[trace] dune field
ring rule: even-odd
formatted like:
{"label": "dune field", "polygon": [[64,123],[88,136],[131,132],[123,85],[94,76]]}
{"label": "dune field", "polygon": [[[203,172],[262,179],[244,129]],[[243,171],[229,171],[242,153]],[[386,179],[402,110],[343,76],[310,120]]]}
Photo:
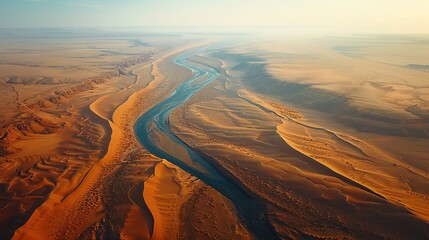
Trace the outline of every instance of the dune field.
{"label": "dune field", "polygon": [[254,37],[250,41],[247,35],[199,34],[155,34],[97,31],[80,31],[45,33],[1,30],[0,39],[0,239],[429,239],[429,81],[427,36],[378,36],[322,37],[311,39]]}
{"label": "dune field", "polygon": [[[374,63],[369,59],[351,59],[333,51],[329,44],[319,46],[318,51],[312,49],[315,45],[304,46],[300,43],[281,44],[275,45],[257,44],[217,51],[207,56],[210,60],[194,60],[223,70],[223,77],[195,95],[192,99],[172,113],[173,131],[190,145],[211,156],[256,194],[267,205],[269,218],[281,238],[350,238],[364,239],[383,238],[404,239],[408,238],[423,239],[427,237],[428,223],[428,191],[427,152],[429,142],[426,134],[428,125],[424,116],[411,113],[403,102],[415,99],[415,108],[427,108],[427,103],[416,94],[403,92],[400,85],[410,85],[418,92],[425,92],[427,72],[410,70],[401,66],[381,68],[379,63]],[[395,99],[358,90],[366,87],[361,75],[366,71],[344,71],[343,67],[352,68],[365,64],[380,77],[369,84],[381,84]],[[410,78],[410,83],[400,83],[381,80],[393,70]],[[288,53],[288,48],[296,50],[302,48],[307,51]],[[374,110],[372,97],[380,102]],[[366,100],[359,105],[358,98]],[[379,129],[378,126],[385,126],[389,129]],[[396,105],[391,110],[387,104]],[[321,54],[310,55],[309,51]],[[390,132],[389,128],[400,130]]]}

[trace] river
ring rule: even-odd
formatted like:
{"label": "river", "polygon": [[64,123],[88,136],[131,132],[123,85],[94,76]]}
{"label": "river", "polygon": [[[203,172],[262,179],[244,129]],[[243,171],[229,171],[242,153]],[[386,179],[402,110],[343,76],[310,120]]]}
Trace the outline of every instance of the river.
{"label": "river", "polygon": [[[143,147],[153,154],[172,163],[201,180],[229,199],[230,199],[236,208],[241,221],[242,221],[248,230],[258,238],[263,239],[275,239],[276,237],[273,229],[268,220],[265,207],[262,204],[236,184],[234,180],[224,175],[212,164],[213,160],[190,147],[170,131],[169,114],[177,107],[188,100],[197,92],[208,84],[216,79],[220,74],[216,69],[208,67],[203,68],[196,65],[192,65],[187,59],[197,54],[196,52],[183,55],[174,58],[173,62],[178,65],[189,69],[193,72],[193,76],[180,84],[171,95],[142,115],[137,121],[134,127],[136,136]],[[180,158],[156,145],[154,139],[154,132],[158,134],[162,134],[179,147],[185,149],[191,160],[191,161]]]}

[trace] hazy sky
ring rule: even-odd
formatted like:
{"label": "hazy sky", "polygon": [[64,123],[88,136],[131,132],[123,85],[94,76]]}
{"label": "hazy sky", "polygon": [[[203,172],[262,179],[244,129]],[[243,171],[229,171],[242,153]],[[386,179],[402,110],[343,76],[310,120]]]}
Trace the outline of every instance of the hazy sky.
{"label": "hazy sky", "polygon": [[302,27],[311,27],[315,26],[326,29],[378,32],[429,32],[429,0],[257,0],[124,0],[0,0],[0,27],[63,27],[86,26],[129,26],[162,25],[270,25]]}

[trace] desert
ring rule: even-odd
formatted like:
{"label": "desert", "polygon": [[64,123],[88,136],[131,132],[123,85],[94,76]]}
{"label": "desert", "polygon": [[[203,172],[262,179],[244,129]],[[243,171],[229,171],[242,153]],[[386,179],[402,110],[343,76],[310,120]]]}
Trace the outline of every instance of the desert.
{"label": "desert", "polygon": [[429,239],[429,71],[428,36],[415,34],[391,35],[374,34],[298,35],[210,32],[152,32],[137,30],[94,28],[44,28],[28,29],[0,28],[0,239],[389,239]]}

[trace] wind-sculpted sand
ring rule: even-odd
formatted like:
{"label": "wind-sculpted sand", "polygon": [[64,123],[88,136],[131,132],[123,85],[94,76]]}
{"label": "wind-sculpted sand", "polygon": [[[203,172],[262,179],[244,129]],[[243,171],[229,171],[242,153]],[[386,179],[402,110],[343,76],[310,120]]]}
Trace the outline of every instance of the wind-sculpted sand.
{"label": "wind-sculpted sand", "polygon": [[[429,176],[427,172],[391,156],[383,150],[360,139],[300,120],[297,120],[285,115],[278,113],[276,109],[251,95],[246,94],[246,97],[255,101],[279,115],[282,119],[282,124],[277,126],[278,132],[286,143],[303,154],[319,162],[340,174],[368,188],[382,196],[399,205],[402,205],[424,220],[429,221],[426,206],[429,200],[429,193],[426,186]],[[414,179],[411,181],[403,179]]]}
{"label": "wind-sculpted sand", "polygon": [[[105,168],[111,164],[118,158],[117,149],[121,145],[124,138],[123,130],[117,126],[123,127],[124,123],[117,121],[114,123],[109,117],[110,108],[106,107],[105,102],[107,98],[111,108],[119,105],[122,107],[128,107],[123,103],[123,91],[118,91],[118,88],[103,86],[104,93],[81,111],[88,117],[90,121],[95,123],[102,128],[102,134],[98,133],[104,144],[98,156],[103,157],[97,161],[97,156],[93,159],[94,163],[88,165],[82,170],[78,171],[77,176],[72,178],[75,181],[67,182],[71,179],[66,179],[58,182],[46,201],[39,207],[36,210],[27,223],[16,232],[14,238],[38,238],[42,239],[59,237],[64,238],[74,238],[103,216],[104,212],[101,196],[102,194],[102,181],[105,180],[101,175],[106,172]],[[136,90],[130,87],[136,84],[132,83],[128,89],[128,95],[132,94]],[[115,84],[120,90],[121,84]],[[137,89],[142,86],[136,85]],[[79,156],[81,152],[75,153]],[[104,107],[100,111],[100,106]],[[112,82],[108,82],[114,86]]]}
{"label": "wind-sculpted sand", "polygon": [[233,65],[198,59],[224,72],[223,77],[198,93],[188,102],[174,111],[171,119],[174,132],[188,144],[211,156],[261,198],[268,208],[269,218],[282,238],[306,238],[310,237],[343,238],[426,238],[428,229],[428,213],[425,207],[429,202],[428,181],[428,172],[410,164],[371,142],[361,138],[362,134],[343,127],[332,130],[336,125],[331,123],[327,126],[317,124],[327,123],[316,119],[317,113],[288,106],[275,98],[253,92],[244,83],[242,76]]}
{"label": "wind-sculpted sand", "polygon": [[[182,208],[201,208],[206,204],[222,197],[199,180],[167,162],[163,162],[143,149],[136,140],[132,131],[135,120],[140,114],[171,93],[182,80],[190,76],[191,72],[170,62],[172,57],[190,48],[204,44],[190,45],[157,55],[154,61],[130,66],[126,69],[129,73],[128,78],[116,78],[102,83],[87,93],[76,93],[84,96],[77,98],[87,100],[74,110],[81,116],[85,116],[85,125],[94,124],[94,136],[80,127],[79,135],[99,144],[93,147],[89,144],[79,143],[80,148],[71,148],[65,142],[64,136],[55,134],[45,134],[41,137],[29,136],[29,140],[20,136],[12,146],[16,149],[21,145],[26,147],[20,152],[19,158],[29,153],[36,155],[44,153],[26,146],[27,140],[37,142],[39,147],[45,143],[47,147],[42,149],[51,156],[53,152],[62,146],[63,151],[71,156],[70,160],[60,165],[72,170],[58,171],[54,168],[46,167],[37,163],[33,168],[44,170],[43,174],[49,176],[47,183],[51,188],[40,205],[35,207],[23,226],[20,226],[14,234],[13,239],[57,239],[92,238],[97,235],[112,238],[138,239],[178,237],[182,236],[221,236],[218,229],[225,224],[233,224],[237,222],[235,214],[230,212],[231,204],[225,205],[226,199],[221,200],[215,214],[203,215],[203,211],[195,212],[191,218],[198,219],[200,224],[217,221],[212,227],[198,232],[192,231],[193,226],[180,223],[183,217]],[[30,185],[20,187],[35,193]],[[83,159],[84,149],[92,154]],[[177,188],[168,188],[170,179]],[[14,187],[25,184],[21,179]],[[70,142],[76,141],[72,132]],[[82,167],[78,168],[80,162],[86,163]],[[235,232],[245,232],[241,227]],[[177,200],[182,195],[183,201]],[[175,182],[169,178],[176,178]],[[26,195],[25,200],[30,200]],[[178,189],[181,191],[171,192]]]}
{"label": "wind-sculpted sand", "polygon": [[[272,239],[425,239],[429,237],[429,168],[427,155],[429,130],[428,120],[426,56],[407,56],[408,50],[427,49],[412,37],[402,41],[389,41],[382,37],[376,41],[348,38],[293,41],[282,39],[229,45],[236,37],[218,42],[211,40],[213,36],[175,35],[126,35],[119,39],[105,38],[96,36],[60,42],[50,39],[26,45],[27,40],[16,43],[0,39],[0,86],[2,90],[0,105],[2,129],[0,136],[0,239],[257,239],[268,233]],[[146,115],[154,117],[144,137],[139,136],[139,123]],[[151,109],[160,109],[161,114],[149,115]],[[396,47],[403,57],[391,53]],[[146,137],[157,148],[147,146]],[[166,108],[177,105],[170,113]]]}
{"label": "wind-sculpted sand", "polygon": [[[89,110],[93,112],[96,118],[96,122],[104,127],[109,143],[105,155],[88,169],[76,186],[58,185],[48,199],[35,212],[27,223],[16,232],[15,238],[38,237],[42,239],[55,237],[68,238],[76,238],[93,224],[97,224],[103,218],[110,203],[104,202],[106,187],[110,177],[118,170],[115,166],[122,168],[121,163],[132,156],[139,148],[131,132],[126,132],[126,128],[132,126],[132,118],[138,116],[139,111],[137,105],[143,94],[157,88],[164,80],[158,69],[158,65],[164,61],[161,57],[157,62],[153,63],[151,69],[145,65],[134,71],[150,70],[154,80],[150,82],[142,81],[136,76],[137,80],[127,87],[108,95],[104,95],[92,102],[89,106]],[[148,155],[143,167],[150,170],[147,165],[156,164],[155,157]],[[112,115],[106,106],[115,106],[119,105]],[[65,189],[69,189],[66,195],[60,195]],[[148,106],[151,102],[145,102],[142,106]],[[157,101],[153,95],[151,101]],[[163,95],[158,92],[158,99]],[[129,96],[124,102],[124,96]],[[134,94],[139,89],[138,95]],[[168,87],[165,91],[171,91]],[[120,221],[118,218],[113,221]]]}
{"label": "wind-sculpted sand", "polygon": [[[87,90],[79,93],[73,93],[73,99],[70,95],[61,97],[60,103],[51,102],[52,98],[48,100],[52,105],[30,106],[22,103],[21,107],[22,111],[20,116],[29,115],[20,122],[12,122],[7,128],[2,142],[2,146],[6,153],[2,159],[2,182],[9,185],[5,190],[5,196],[17,196],[13,201],[17,205],[5,202],[2,208],[2,212],[11,214],[15,227],[21,226],[24,222],[38,206],[45,201],[47,197],[60,201],[78,184],[79,180],[89,168],[92,163],[106,152],[106,145],[110,140],[110,127],[105,125],[87,106],[96,99],[89,91],[97,91],[102,94],[106,93],[102,87],[87,83],[91,90]],[[2,223],[6,225],[1,233],[9,237],[13,229],[11,223],[6,214],[1,215],[6,217]],[[18,186],[27,181],[32,184],[24,186]],[[28,206],[24,208],[19,207],[22,203]],[[117,78],[110,81],[118,81],[122,78]],[[17,206],[21,210],[15,211]]]}
{"label": "wind-sculpted sand", "polygon": [[[94,66],[91,70],[83,69],[90,54],[97,53],[98,49],[83,51],[87,46],[85,42],[79,47],[74,42],[65,44],[82,58],[73,62],[66,62],[76,56],[62,55],[60,51],[39,51],[38,55],[40,64],[23,62],[18,54],[2,52],[2,60],[11,62],[1,63],[2,76],[6,78],[2,85],[6,91],[1,107],[2,111],[1,156],[0,160],[2,193],[0,222],[1,226],[0,237],[5,238],[29,239],[74,238],[86,234],[85,230],[106,215],[106,191],[109,179],[108,174],[118,170],[111,166],[116,161],[133,157],[144,161],[134,164],[146,171],[147,175],[137,172],[133,174],[137,176],[132,183],[149,176],[153,167],[159,160],[142,151],[138,143],[132,141],[134,137],[132,131],[124,131],[126,126],[132,126],[132,122],[126,122],[130,116],[136,118],[142,109],[131,111],[140,95],[129,97],[136,92],[148,86],[152,79],[153,64],[148,61],[156,48],[133,48],[130,56],[126,53],[127,41],[114,46],[113,41],[103,43],[106,48],[121,48],[123,55],[118,54],[108,60],[100,59],[101,66]],[[48,71],[43,68],[57,68],[52,66],[53,62],[78,70],[72,75],[65,70]],[[45,79],[62,78],[59,82],[40,81],[39,72]],[[27,71],[14,70],[11,61]],[[126,145],[131,151],[125,153],[117,150]],[[41,46],[29,45],[29,47],[44,48],[46,44],[41,40]],[[2,44],[2,51],[6,51],[8,44]],[[51,49],[55,49],[55,43],[50,45]],[[90,44],[98,42],[94,39]],[[21,55],[28,53],[24,50]],[[146,102],[146,106],[152,103]]]}

